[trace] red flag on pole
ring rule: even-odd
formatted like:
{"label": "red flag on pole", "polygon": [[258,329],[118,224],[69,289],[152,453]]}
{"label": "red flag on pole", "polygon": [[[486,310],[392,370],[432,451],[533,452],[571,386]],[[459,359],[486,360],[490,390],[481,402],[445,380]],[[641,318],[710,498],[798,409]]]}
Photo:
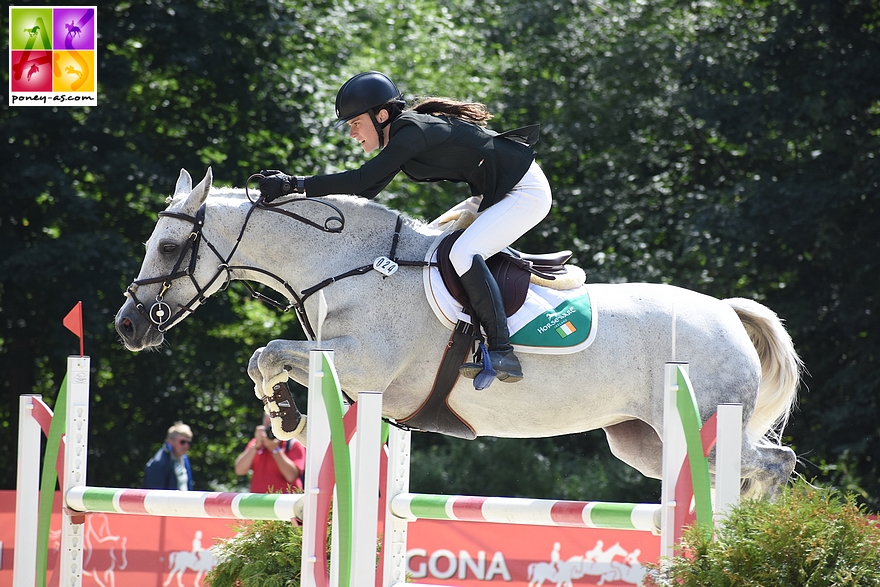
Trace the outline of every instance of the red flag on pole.
{"label": "red flag on pole", "polygon": [[79,337],[80,343],[80,356],[84,356],[83,334],[82,317],[82,303],[80,300],[69,313],[63,318],[63,325]]}

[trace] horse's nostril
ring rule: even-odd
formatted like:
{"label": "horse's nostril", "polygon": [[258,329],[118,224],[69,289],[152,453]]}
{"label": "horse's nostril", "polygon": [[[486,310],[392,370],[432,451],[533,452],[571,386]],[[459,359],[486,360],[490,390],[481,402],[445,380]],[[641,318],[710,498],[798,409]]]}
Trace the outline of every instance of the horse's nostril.
{"label": "horse's nostril", "polygon": [[121,326],[123,330],[127,333],[132,333],[134,329],[133,326],[132,322],[128,318],[124,318],[121,322]]}

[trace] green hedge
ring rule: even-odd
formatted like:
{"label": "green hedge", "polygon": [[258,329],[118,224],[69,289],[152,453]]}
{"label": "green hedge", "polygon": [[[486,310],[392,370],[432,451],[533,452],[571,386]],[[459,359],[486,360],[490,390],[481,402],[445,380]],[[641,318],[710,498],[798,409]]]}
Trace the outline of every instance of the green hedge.
{"label": "green hedge", "polygon": [[252,521],[243,523],[237,535],[225,541],[215,548],[215,555],[221,561],[206,576],[206,583],[211,587],[299,587],[302,550],[302,528],[285,521]]}
{"label": "green hedge", "polygon": [[740,587],[744,586],[779,587],[861,587],[880,586],[880,524],[857,505],[853,495],[842,496],[839,491],[817,488],[800,479],[787,488],[776,501],[745,501],[733,510],[726,523],[717,530],[714,541],[705,538],[692,527],[686,532],[682,542],[682,554],[653,568],[652,575],[645,584],[657,587]]}

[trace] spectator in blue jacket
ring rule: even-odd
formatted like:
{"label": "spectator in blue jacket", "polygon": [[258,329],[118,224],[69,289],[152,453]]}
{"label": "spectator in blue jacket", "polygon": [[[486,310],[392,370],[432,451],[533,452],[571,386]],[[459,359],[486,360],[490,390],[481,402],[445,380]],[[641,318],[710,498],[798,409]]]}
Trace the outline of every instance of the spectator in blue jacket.
{"label": "spectator in blue jacket", "polygon": [[168,430],[165,442],[161,449],[154,455],[146,465],[142,487],[146,489],[163,489],[187,491],[193,490],[192,472],[189,460],[186,454],[191,447],[193,435],[190,427],[179,421],[173,424]]}

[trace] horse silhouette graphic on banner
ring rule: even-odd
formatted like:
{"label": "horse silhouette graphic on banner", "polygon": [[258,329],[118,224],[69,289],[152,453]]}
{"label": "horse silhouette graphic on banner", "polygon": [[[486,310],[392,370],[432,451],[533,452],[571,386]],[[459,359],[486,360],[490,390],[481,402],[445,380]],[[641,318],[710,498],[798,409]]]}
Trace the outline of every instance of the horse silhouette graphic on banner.
{"label": "horse silhouette graphic on banner", "polygon": [[555,543],[549,562],[539,562],[530,564],[528,568],[529,587],[541,587],[546,581],[555,586],[574,587],[574,581],[588,576],[599,577],[597,585],[603,585],[607,582],[618,581],[639,586],[646,572],[637,559],[641,552],[638,548],[630,552],[617,543],[605,549],[603,540],[598,540],[595,546],[583,555],[575,555],[563,561],[560,557],[559,543]]}

